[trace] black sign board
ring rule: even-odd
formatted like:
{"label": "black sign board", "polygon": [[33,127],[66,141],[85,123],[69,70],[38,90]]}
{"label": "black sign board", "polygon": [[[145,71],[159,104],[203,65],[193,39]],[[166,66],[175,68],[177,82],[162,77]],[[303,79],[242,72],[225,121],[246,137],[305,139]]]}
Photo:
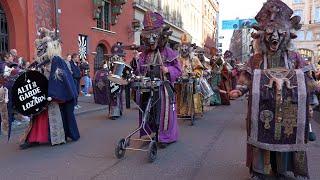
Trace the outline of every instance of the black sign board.
{"label": "black sign board", "polygon": [[12,88],[12,98],[14,109],[23,115],[27,116],[30,115],[38,114],[39,113],[44,109],[48,102],[47,100],[48,92],[48,81],[46,77],[44,75],[37,71],[27,71],[20,75],[16,80]]}

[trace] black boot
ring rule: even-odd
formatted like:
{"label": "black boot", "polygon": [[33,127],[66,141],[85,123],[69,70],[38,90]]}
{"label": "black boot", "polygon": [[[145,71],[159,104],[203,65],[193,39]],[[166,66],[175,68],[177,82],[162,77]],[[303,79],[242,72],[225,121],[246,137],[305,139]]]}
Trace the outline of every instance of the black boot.
{"label": "black boot", "polygon": [[29,148],[33,145],[32,144],[26,141],[27,142],[25,142],[19,146],[20,150],[24,150]]}

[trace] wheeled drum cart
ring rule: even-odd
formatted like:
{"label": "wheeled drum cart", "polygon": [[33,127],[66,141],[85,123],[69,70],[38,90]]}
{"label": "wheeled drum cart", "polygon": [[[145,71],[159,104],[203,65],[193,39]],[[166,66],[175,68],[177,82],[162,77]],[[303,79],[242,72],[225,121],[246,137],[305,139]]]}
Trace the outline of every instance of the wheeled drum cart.
{"label": "wheeled drum cart", "polygon": [[[190,124],[192,127],[195,123],[196,116],[195,113],[194,96],[195,88],[195,79],[191,77],[189,78],[180,78],[175,84],[175,88],[177,93],[181,93],[179,94],[177,94],[177,113],[178,119],[185,120],[183,121],[188,120],[191,122]],[[190,105],[186,108],[182,108],[181,106],[186,104]],[[183,111],[187,111],[187,113],[183,112],[185,113],[180,112],[183,110]],[[188,90],[189,93],[186,93]],[[191,96],[189,96],[189,95],[190,92]]]}
{"label": "wheeled drum cart", "polygon": [[[154,162],[157,157],[157,144],[156,139],[157,137],[153,138],[150,134],[147,129],[147,124],[149,120],[150,113],[155,96],[154,97],[155,92],[159,90],[159,88],[161,85],[161,81],[158,79],[146,77],[136,77],[135,81],[132,83],[132,87],[137,89],[139,91],[146,92],[150,92],[150,96],[148,99],[147,105],[144,111],[139,107],[139,108],[142,113],[143,114],[141,123],[139,127],[132,132],[126,137],[120,140],[117,145],[115,149],[115,154],[118,159],[120,159],[124,157],[126,150],[140,151],[147,152],[148,154],[148,161],[152,163],[153,162]],[[130,141],[138,141],[146,143],[150,143],[149,144],[148,148],[142,149],[144,148],[138,148],[130,147],[131,145]],[[146,134],[147,138],[148,139],[137,138],[133,138],[134,135],[140,132],[141,131],[142,131]]]}

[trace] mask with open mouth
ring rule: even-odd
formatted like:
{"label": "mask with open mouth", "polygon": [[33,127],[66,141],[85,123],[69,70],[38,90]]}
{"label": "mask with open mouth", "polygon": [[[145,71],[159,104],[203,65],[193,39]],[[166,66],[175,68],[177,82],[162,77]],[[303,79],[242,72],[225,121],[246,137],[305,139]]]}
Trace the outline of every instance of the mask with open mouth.
{"label": "mask with open mouth", "polygon": [[260,52],[267,53],[274,53],[280,50],[284,51],[288,50],[291,39],[295,39],[297,36],[293,32],[298,30],[302,28],[300,23],[301,19],[299,16],[292,16],[293,12],[291,8],[289,8],[286,4],[279,0],[268,0],[264,5],[260,11],[255,18],[258,24],[252,27],[258,32],[252,33],[252,37],[257,40],[256,41],[258,45],[259,43],[259,47],[255,47],[255,51]]}
{"label": "mask with open mouth", "polygon": [[287,35],[286,31],[281,30],[270,27],[268,27],[265,32],[264,39],[266,45],[269,51],[274,52],[278,51],[280,47],[284,42],[285,39],[287,39]]}

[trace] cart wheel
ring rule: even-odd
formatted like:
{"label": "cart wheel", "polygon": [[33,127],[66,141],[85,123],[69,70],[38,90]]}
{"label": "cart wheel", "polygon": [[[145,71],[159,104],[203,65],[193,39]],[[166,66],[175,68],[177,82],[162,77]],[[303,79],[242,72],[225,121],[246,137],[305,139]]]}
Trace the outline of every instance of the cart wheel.
{"label": "cart wheel", "polygon": [[154,162],[157,156],[157,148],[156,141],[151,141],[149,145],[148,152],[148,160],[150,163]]}
{"label": "cart wheel", "polygon": [[124,157],[126,149],[125,148],[125,139],[121,139],[118,143],[115,149],[115,154],[118,159],[120,159]]}

